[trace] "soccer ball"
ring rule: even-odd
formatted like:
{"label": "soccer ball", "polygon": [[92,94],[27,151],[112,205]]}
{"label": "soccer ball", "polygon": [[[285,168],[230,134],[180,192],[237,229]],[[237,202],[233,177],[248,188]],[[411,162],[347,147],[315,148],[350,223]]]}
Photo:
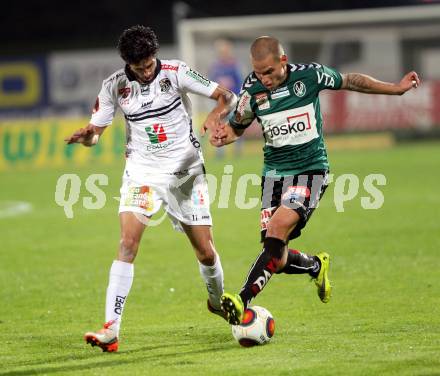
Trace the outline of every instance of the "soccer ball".
{"label": "soccer ball", "polygon": [[260,306],[251,306],[246,309],[244,313],[243,319],[240,325],[232,325],[232,333],[234,337],[242,347],[251,347],[257,345],[263,345],[269,342],[274,334],[275,328],[275,322],[270,312],[266,309]]}

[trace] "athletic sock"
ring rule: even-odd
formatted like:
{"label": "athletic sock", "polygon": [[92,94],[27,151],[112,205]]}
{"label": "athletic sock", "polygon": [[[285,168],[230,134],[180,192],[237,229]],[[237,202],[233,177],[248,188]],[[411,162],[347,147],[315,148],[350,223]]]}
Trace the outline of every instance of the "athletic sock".
{"label": "athletic sock", "polygon": [[303,274],[307,273],[315,278],[319,274],[320,268],[320,260],[315,256],[308,255],[297,250],[289,249],[288,254],[287,261],[285,267],[277,273],[296,274]]}
{"label": "athletic sock", "polygon": [[114,260],[109,273],[109,282],[106,295],[106,303],[105,318],[106,322],[113,320],[115,320],[115,325],[112,327],[119,333],[124,306],[131,287],[132,285],[134,273],[134,265],[131,263],[127,263],[122,261]]}
{"label": "athletic sock", "polygon": [[213,308],[220,309],[220,298],[223,293],[224,289],[224,280],[223,271],[220,259],[220,257],[216,252],[215,257],[215,263],[211,266],[205,265],[199,262],[199,270],[202,277],[205,282],[207,288],[209,300]]}
{"label": "athletic sock", "polygon": [[285,246],[284,241],[276,238],[266,237],[264,241],[264,247],[249,271],[247,278],[239,294],[246,308],[249,303],[264,287],[268,282],[272,275],[276,272],[278,265],[281,260]]}

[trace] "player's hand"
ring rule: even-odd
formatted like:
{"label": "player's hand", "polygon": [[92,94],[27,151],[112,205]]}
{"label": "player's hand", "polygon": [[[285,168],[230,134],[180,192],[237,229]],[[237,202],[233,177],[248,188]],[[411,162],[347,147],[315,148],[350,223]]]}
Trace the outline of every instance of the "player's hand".
{"label": "player's hand", "polygon": [[219,95],[217,99],[217,105],[208,115],[200,130],[201,137],[203,137],[209,129],[211,136],[215,132],[217,128],[221,123],[223,117],[227,115],[228,111],[226,101],[224,95]]}
{"label": "player's hand", "polygon": [[84,127],[86,128],[81,128],[74,132],[74,134],[64,140],[67,144],[80,143],[86,146],[91,146],[97,143],[99,136],[95,135],[94,128],[95,127],[88,125],[90,126]]}
{"label": "player's hand", "polygon": [[230,136],[227,131],[226,124],[218,124],[214,132],[211,132],[209,139],[211,145],[216,147],[220,147],[225,145],[229,143],[228,138]]}
{"label": "player's hand", "polygon": [[415,71],[411,71],[404,76],[400,82],[399,85],[403,92],[403,93],[414,88],[417,88],[420,84],[420,80],[417,73]]}
{"label": "player's hand", "polygon": [[217,128],[220,123],[220,114],[217,113],[213,111],[207,117],[200,130],[201,137],[205,136],[206,132],[209,130],[211,135],[215,133]]}
{"label": "player's hand", "polygon": [[221,139],[217,137],[213,134],[210,134],[209,139],[210,144],[215,147],[220,147],[224,145]]}

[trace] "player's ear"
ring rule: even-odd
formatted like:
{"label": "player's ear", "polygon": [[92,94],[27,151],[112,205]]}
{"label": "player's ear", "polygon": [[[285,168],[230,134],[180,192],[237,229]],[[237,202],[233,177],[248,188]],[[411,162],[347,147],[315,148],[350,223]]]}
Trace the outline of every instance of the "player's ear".
{"label": "player's ear", "polygon": [[287,64],[288,60],[287,55],[284,54],[280,56],[280,61],[283,65]]}

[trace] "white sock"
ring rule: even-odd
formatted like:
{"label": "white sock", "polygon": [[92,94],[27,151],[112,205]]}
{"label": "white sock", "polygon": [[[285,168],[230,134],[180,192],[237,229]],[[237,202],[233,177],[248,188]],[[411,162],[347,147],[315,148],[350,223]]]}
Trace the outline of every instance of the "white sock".
{"label": "white sock", "polygon": [[209,299],[212,306],[216,309],[220,309],[220,298],[223,293],[224,289],[224,282],[223,271],[219,256],[216,252],[216,259],[214,265],[210,266],[204,265],[199,262],[199,267],[200,273],[205,282],[208,292]]}
{"label": "white sock", "polygon": [[123,312],[123,309],[133,281],[134,271],[134,264],[128,263],[122,261],[114,260],[109,273],[109,282],[106,295],[106,301],[105,318],[106,322],[113,320],[117,322],[111,327],[119,333],[120,326]]}

